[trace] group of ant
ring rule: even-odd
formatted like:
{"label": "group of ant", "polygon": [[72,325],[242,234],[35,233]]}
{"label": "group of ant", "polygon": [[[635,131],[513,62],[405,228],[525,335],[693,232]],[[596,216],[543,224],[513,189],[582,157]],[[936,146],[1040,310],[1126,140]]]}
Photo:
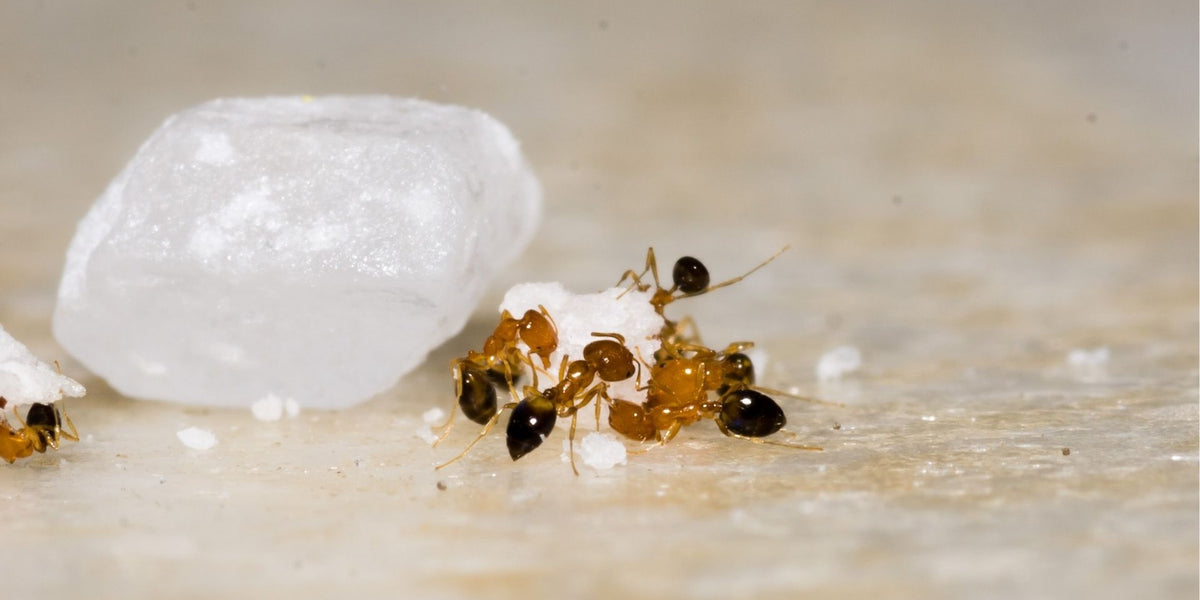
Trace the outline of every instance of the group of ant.
{"label": "group of ant", "polygon": [[[779,431],[787,422],[783,410],[767,393],[783,393],[756,386],[753,362],[744,352],[754,345],[750,342],[734,343],[719,351],[703,346],[689,317],[675,322],[665,317],[664,308],[676,300],[694,297],[738,282],[777,258],[786,248],[742,275],[714,285],[703,262],[686,255],[674,263],[671,288],[661,284],[653,248],[648,250],[643,271],[626,270],[616,285],[628,284],[627,291],[649,292],[651,284],[644,281],[648,273],[652,277],[654,291],[648,302],[665,322],[658,335],[661,345],[649,362],[628,348],[619,333],[592,333],[596,339],[585,346],[581,356],[572,360],[564,356],[557,370],[557,383],[543,389],[538,387],[538,371],[551,375],[551,355],[558,346],[557,328],[545,307],[527,310],[520,319],[505,310],[497,327],[479,350],[451,362],[458,408],[470,419],[484,428],[459,454],[436,468],[443,468],[461,459],[492,430],[504,412],[511,410],[506,433],[507,448],[514,462],[539,446],[552,433],[558,418],[570,418],[569,439],[570,464],[576,474],[573,445],[579,411],[592,404],[598,429],[603,405],[608,407],[608,425],[616,432],[635,441],[664,444],[672,440],[683,427],[710,418],[725,436],[819,452],[822,448],[763,439]],[[637,389],[647,394],[643,404],[609,396],[608,385],[635,377]],[[453,408],[434,445],[444,440],[452,428],[456,412]],[[515,384],[527,366],[533,381],[518,394]],[[507,388],[513,401],[500,405],[496,387]],[[643,368],[650,373],[643,386]]]}

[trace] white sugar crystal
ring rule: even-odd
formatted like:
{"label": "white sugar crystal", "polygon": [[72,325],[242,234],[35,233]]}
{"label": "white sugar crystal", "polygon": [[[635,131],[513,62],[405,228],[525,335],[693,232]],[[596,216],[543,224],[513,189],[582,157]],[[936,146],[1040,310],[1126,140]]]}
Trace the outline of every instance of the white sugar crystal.
{"label": "white sugar crystal", "polygon": [[434,348],[462,328],[492,275],[524,249],[540,215],[541,189],[507,128],[478,110],[379,96],[360,97],[227,99],[213,101],[175,115],[150,137],[82,220],[69,250],[54,319],[54,334],[67,350],[125,395],[207,405],[248,406],[271,393],[294,400],[296,407],[338,408],[352,405],[390,387]]}
{"label": "white sugar crystal", "polygon": [[840,346],[828,352],[821,356],[816,367],[816,373],[819,380],[828,381],[840,379],[844,375],[860,368],[862,361],[860,351],[854,346]]}
{"label": "white sugar crystal", "polygon": [[285,412],[289,418],[295,418],[300,414],[301,410],[300,405],[292,398],[287,398],[284,403]]}
{"label": "white sugar crystal", "polygon": [[[600,470],[610,469],[619,464],[624,465],[627,461],[627,450],[623,443],[613,435],[601,432],[593,432],[584,436],[581,440],[577,439],[575,449],[576,459],[588,466]],[[562,459],[569,462],[570,452],[569,440],[564,439]]]}
{"label": "white sugar crystal", "polygon": [[190,448],[198,450],[209,450],[217,444],[217,437],[209,430],[203,429],[196,427],[191,427],[177,432],[177,436],[184,445]]}
{"label": "white sugar crystal", "polygon": [[[507,310],[518,319],[529,309],[538,310],[539,305],[545,308],[557,326],[558,336],[558,348],[551,356],[551,378],[539,377],[539,387],[544,388],[556,383],[558,370],[564,355],[570,361],[582,358],[583,347],[598,339],[592,332],[621,334],[636,359],[639,355],[649,362],[661,345],[657,337],[665,323],[649,303],[652,292],[626,291],[626,288],[612,288],[598,293],[586,294],[571,294],[558,282],[547,283],[527,283],[514,286],[506,294],[500,306],[501,311]],[[641,403],[645,401],[645,391],[637,391],[635,377],[626,381],[609,384],[610,397]],[[578,425],[595,427],[594,412],[586,409],[580,416]],[[642,375],[644,384],[649,375],[646,370]],[[569,419],[561,419],[559,424],[569,424]],[[520,347],[527,350],[523,342]]]}
{"label": "white sugar crystal", "polygon": [[425,411],[422,415],[422,419],[424,423],[429,424],[442,423],[445,418],[445,412],[439,408],[432,408]]}
{"label": "white sugar crystal", "polygon": [[251,410],[255,418],[261,421],[277,421],[282,418],[284,410],[284,401],[278,396],[274,394],[268,394],[268,395],[254,402],[251,406]]}
{"label": "white sugar crystal", "polygon": [[1105,346],[1093,349],[1074,349],[1069,352],[1067,357],[1067,361],[1069,365],[1075,368],[1101,368],[1109,361],[1109,349]]}
{"label": "white sugar crystal", "polygon": [[419,426],[415,432],[416,436],[430,444],[434,444],[439,437],[433,432],[432,425],[444,422],[446,416],[444,411],[439,408],[432,408],[425,411],[422,415],[423,424]]}
{"label": "white sugar crystal", "polygon": [[60,374],[56,369],[34,357],[26,347],[14,338],[0,324],[0,398],[4,398],[9,405],[23,405],[35,403],[51,403],[61,399],[64,395],[71,397],[82,397],[86,391],[82,385],[70,378]]}

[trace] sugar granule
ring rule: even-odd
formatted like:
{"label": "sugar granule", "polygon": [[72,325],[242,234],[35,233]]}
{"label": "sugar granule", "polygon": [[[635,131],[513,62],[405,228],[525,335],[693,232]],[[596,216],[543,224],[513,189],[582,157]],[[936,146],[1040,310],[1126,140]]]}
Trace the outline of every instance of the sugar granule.
{"label": "sugar granule", "polygon": [[251,406],[251,410],[256,419],[263,421],[277,421],[282,418],[284,410],[284,402],[280,397],[274,394],[270,394],[254,402]]}
{"label": "sugar granule", "polygon": [[177,436],[184,445],[190,448],[198,450],[209,450],[217,444],[217,437],[209,430],[203,429],[196,427],[189,427],[189,428],[178,431]]}
{"label": "sugar granule", "polygon": [[1067,361],[1070,366],[1078,368],[1098,368],[1103,366],[1109,361],[1109,350],[1107,346],[1103,346],[1093,349],[1085,349],[1079,348],[1071,350],[1067,356]]}
{"label": "sugar granule", "polygon": [[[627,461],[627,450],[623,443],[611,434],[600,432],[591,432],[578,441],[575,448],[576,457],[586,465],[598,470],[605,470],[610,469],[619,464],[624,465]],[[562,459],[567,462],[570,458],[570,449],[569,440],[563,439]]]}
{"label": "sugar granule", "polygon": [[862,361],[860,351],[854,346],[840,346],[826,353],[820,357],[816,367],[816,373],[819,380],[826,381],[839,379],[844,375],[860,368]]}
{"label": "sugar granule", "polygon": [[445,412],[439,408],[431,408],[422,414],[423,424],[416,429],[415,435],[431,445],[437,441],[438,436],[433,433],[432,428],[433,424],[442,422],[445,416]]}

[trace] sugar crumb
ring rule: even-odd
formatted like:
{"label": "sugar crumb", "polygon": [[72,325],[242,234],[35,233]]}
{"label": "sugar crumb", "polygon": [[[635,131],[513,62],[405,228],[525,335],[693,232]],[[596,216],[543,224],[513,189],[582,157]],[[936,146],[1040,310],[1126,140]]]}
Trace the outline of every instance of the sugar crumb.
{"label": "sugar crumb", "polygon": [[[576,456],[586,465],[598,470],[612,469],[615,465],[625,465],[627,461],[627,451],[623,443],[611,434],[598,432],[591,432],[576,444]],[[564,440],[562,458],[565,462],[570,460],[570,451],[569,440]]]}
{"label": "sugar crumb", "polygon": [[841,346],[823,354],[820,358],[816,367],[816,373],[819,380],[828,381],[840,379],[844,375],[858,370],[861,366],[862,360],[860,350],[853,346]]}
{"label": "sugar crumb", "polygon": [[177,436],[184,445],[190,448],[200,450],[209,450],[217,444],[217,437],[209,430],[203,429],[196,427],[191,427],[177,432]]}
{"label": "sugar crumb", "polygon": [[268,394],[268,395],[254,402],[251,406],[251,411],[256,419],[267,422],[277,421],[282,418],[284,410],[284,401],[278,396],[274,394]]}

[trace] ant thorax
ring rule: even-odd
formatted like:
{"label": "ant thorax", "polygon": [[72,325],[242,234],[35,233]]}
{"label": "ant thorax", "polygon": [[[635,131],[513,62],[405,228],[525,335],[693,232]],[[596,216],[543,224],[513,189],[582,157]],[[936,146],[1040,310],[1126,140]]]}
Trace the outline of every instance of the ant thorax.
{"label": "ant thorax", "polygon": [[[605,338],[593,334],[616,334],[624,338],[624,344],[637,360],[650,362],[661,345],[658,338],[665,321],[650,302],[653,291],[629,290],[627,286],[611,288],[601,292],[588,294],[573,294],[557,282],[519,284],[508,290],[499,308],[517,316],[528,310],[544,308],[553,320],[558,333],[558,346],[550,356],[550,368],[537,370],[537,387],[543,389],[556,385],[564,356],[568,362],[583,359],[585,346]],[[626,380],[608,383],[608,394],[611,398],[644,404],[647,391],[638,389],[638,379],[644,387],[647,373],[641,373],[641,377],[631,377]],[[532,378],[527,365],[517,387],[532,384]],[[596,424],[590,418],[579,420],[579,427],[592,428]],[[525,344],[520,343],[521,351],[527,351]]]}

